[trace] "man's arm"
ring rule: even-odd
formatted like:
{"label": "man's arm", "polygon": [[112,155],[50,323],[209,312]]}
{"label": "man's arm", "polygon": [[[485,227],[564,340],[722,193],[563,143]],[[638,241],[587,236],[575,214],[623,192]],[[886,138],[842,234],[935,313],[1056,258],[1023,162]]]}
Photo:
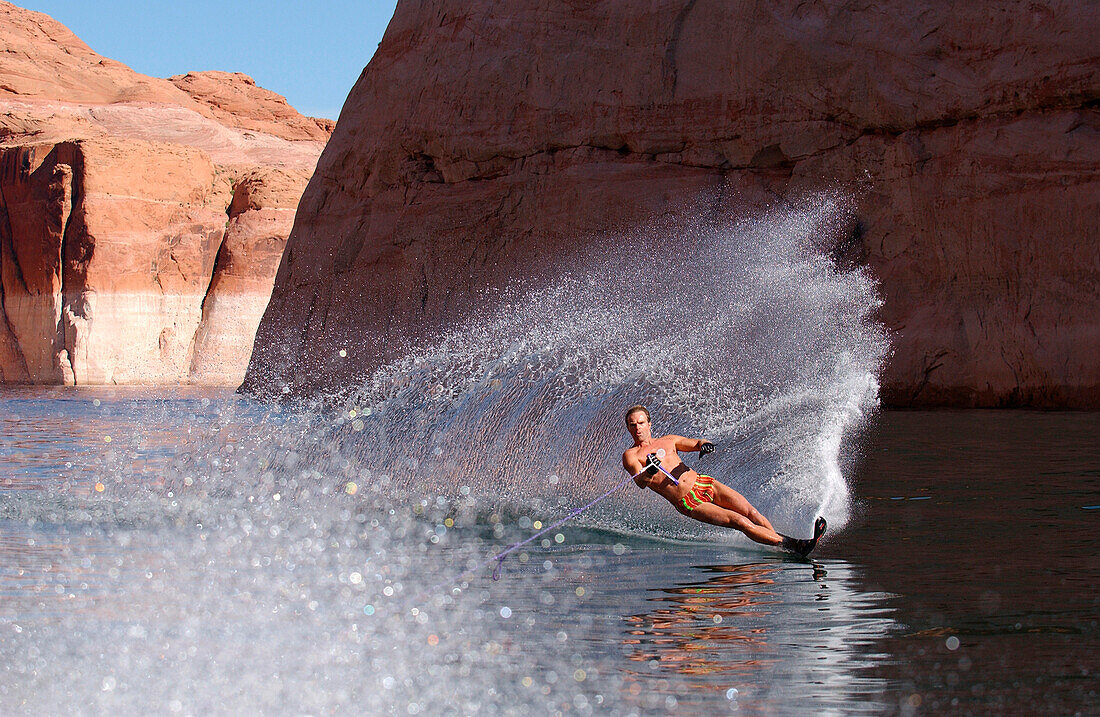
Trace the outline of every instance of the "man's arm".
{"label": "man's arm", "polygon": [[702,439],[693,439],[680,436],[673,436],[675,442],[675,446],[678,451],[698,451],[703,455],[707,455],[715,449],[714,444]]}

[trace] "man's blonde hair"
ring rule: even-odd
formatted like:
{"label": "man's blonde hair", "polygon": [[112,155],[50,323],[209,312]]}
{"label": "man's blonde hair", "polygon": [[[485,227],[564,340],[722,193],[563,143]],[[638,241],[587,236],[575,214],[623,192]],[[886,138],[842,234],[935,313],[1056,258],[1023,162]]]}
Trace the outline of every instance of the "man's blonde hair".
{"label": "man's blonde hair", "polygon": [[628,408],[624,416],[624,422],[629,422],[630,416],[640,411],[646,415],[647,421],[651,421],[651,416],[649,410],[643,405],[637,404]]}

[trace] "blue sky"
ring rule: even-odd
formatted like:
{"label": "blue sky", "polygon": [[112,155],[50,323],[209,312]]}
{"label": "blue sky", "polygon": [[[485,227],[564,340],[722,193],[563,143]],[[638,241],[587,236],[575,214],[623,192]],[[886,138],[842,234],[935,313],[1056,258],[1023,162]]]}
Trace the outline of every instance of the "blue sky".
{"label": "blue sky", "polygon": [[122,62],[139,72],[160,78],[195,70],[241,71],[255,78],[258,84],[285,96],[302,114],[336,119],[345,98],[376,49],[398,0],[329,0],[320,3],[271,0],[264,2],[232,0],[185,0],[176,3],[163,0],[17,0],[14,4],[50,15],[68,27],[97,53]]}

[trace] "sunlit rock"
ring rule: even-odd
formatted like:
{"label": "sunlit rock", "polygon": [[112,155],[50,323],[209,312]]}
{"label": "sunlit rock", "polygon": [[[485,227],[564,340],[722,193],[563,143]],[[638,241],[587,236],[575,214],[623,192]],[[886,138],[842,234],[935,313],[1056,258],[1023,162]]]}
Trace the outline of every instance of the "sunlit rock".
{"label": "sunlit rock", "polygon": [[494,288],[558,273],[616,247],[612,237],[686,216],[755,216],[762,206],[797,205],[809,191],[841,185],[859,196],[858,210],[845,230],[822,238],[841,262],[867,263],[880,278],[895,349],[884,376],[885,397],[894,404],[1100,406],[1100,295],[1096,291],[1100,151],[1095,11],[1070,1],[956,5],[891,1],[868,8],[789,2],[754,4],[703,1],[571,3],[567,9],[523,0],[498,6],[433,0],[400,3],[377,53],[348,98],[338,127],[305,194],[244,387],[254,393],[314,395],[360,383],[373,369],[491,303]]}
{"label": "sunlit rock", "polygon": [[279,96],[234,73],[193,73],[168,80],[146,77],[93,52],[67,29],[47,16],[0,2],[0,45],[7,51],[0,67],[0,342],[0,381],[8,383],[197,383],[231,385],[240,383],[300,196],[330,130],[327,121],[302,117]]}

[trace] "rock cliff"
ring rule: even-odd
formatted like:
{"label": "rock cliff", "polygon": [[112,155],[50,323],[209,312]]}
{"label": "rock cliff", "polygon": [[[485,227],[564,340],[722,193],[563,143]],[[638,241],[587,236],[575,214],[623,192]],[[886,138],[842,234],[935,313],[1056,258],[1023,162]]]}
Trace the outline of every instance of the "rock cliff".
{"label": "rock cliff", "polygon": [[0,3],[0,382],[90,384],[187,382],[236,386],[242,378],[296,207],[330,131],[330,122],[300,116],[278,95],[258,87],[245,75],[215,72],[194,73],[165,80],[141,75],[92,51],[69,30],[45,15]]}
{"label": "rock cliff", "polygon": [[889,1],[881,3],[730,3],[723,0],[578,0],[558,5],[525,0],[492,6],[445,0],[400,1],[381,45],[351,93],[302,201],[243,388],[251,392],[309,394],[352,384],[405,344],[467,314],[483,288],[553,266],[562,249],[586,241],[596,248],[607,231],[678,213],[705,195],[725,214],[790,200],[808,190],[861,183],[861,199],[846,253],[870,266],[880,279],[895,349],[883,382],[887,402],[907,406],[1100,406],[1100,251],[1100,131],[1099,14],[1093,5],[1061,0],[965,4]]}

